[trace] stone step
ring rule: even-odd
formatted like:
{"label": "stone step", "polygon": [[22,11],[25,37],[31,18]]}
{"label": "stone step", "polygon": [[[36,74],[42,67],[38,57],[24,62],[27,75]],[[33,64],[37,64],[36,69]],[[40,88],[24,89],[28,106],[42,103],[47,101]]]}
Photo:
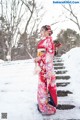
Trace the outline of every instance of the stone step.
{"label": "stone step", "polygon": [[74,94],[72,92],[68,90],[66,91],[62,90],[58,90],[57,93],[58,97],[64,97],[69,95],[67,94]]}
{"label": "stone step", "polygon": [[55,63],[54,66],[60,66],[60,67],[64,65],[63,63]]}
{"label": "stone step", "polygon": [[57,63],[64,62],[63,60],[53,60],[54,64],[56,61]]}
{"label": "stone step", "polygon": [[55,70],[57,71],[54,70],[57,75],[58,74],[64,74],[68,71],[66,70],[62,70],[64,71]]}
{"label": "stone step", "polygon": [[75,108],[75,105],[67,104],[58,104],[57,109],[62,110],[67,110]]}
{"label": "stone step", "polygon": [[58,60],[56,59],[63,59],[60,57],[56,57],[55,55],[54,59]]}
{"label": "stone step", "polygon": [[65,79],[66,80],[70,79],[70,76],[56,76],[57,81],[58,80],[61,79]]}
{"label": "stone step", "polygon": [[57,87],[64,87],[68,85],[69,84],[71,83],[69,82],[59,82],[61,83],[56,83]]}
{"label": "stone step", "polygon": [[54,66],[55,71],[56,70],[64,69],[66,68],[62,66],[60,67],[56,67]]}

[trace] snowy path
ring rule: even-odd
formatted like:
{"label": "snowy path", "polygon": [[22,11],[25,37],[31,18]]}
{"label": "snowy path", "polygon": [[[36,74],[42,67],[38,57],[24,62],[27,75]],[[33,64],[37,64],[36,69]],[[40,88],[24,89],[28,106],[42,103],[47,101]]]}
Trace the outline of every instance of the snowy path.
{"label": "snowy path", "polygon": [[[67,76],[66,68],[63,67],[63,65],[56,66],[56,68],[59,67],[61,68],[56,69],[55,68],[56,74],[58,76],[57,81],[56,79],[58,94],[58,99],[59,105],[57,109],[57,113],[55,115],[49,116],[43,116],[38,112],[36,107],[37,101],[36,97],[37,95],[37,88],[38,76],[33,74],[34,66],[34,64],[32,60],[23,60],[25,61],[20,61],[8,62],[0,63],[0,120],[2,120],[1,117],[3,113],[7,113],[7,119],[5,120],[68,120],[66,119],[75,120],[80,120],[80,108],[76,103],[73,96],[73,91],[71,87],[71,78],[67,79],[62,78],[64,79],[59,78],[59,76]],[[55,64],[62,63],[64,63],[59,59],[61,58],[56,58],[55,60]],[[75,106],[73,109],[72,108],[71,110],[69,105],[74,105],[71,107]],[[62,67],[64,68],[62,70],[61,66]],[[61,73],[59,74],[57,74],[57,73]],[[64,92],[67,91],[66,93]],[[71,93],[69,93],[70,91]]]}

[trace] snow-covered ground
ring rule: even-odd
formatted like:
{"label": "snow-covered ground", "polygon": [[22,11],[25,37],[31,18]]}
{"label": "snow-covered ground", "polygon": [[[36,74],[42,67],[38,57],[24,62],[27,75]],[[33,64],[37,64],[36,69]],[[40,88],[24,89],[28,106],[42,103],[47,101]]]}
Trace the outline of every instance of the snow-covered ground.
{"label": "snow-covered ground", "polygon": [[[7,113],[7,120],[58,120],[75,119],[80,120],[80,91],[79,93],[80,87],[80,48],[74,48],[66,54],[62,56],[62,60],[63,59],[66,66],[66,69],[68,69],[68,72],[71,77],[70,81],[71,83],[64,89],[70,89],[74,94],[68,96],[67,100],[72,103],[76,106],[76,108],[71,110],[57,110],[57,112],[55,115],[49,116],[42,116],[37,110],[36,103],[37,105],[37,92],[38,76],[36,75],[34,75],[34,64],[33,60],[26,60],[7,62],[1,61],[0,64],[0,120],[1,118],[1,113]],[[59,98],[59,103],[62,102],[63,102],[63,104],[67,102],[66,97],[64,98]],[[60,89],[59,87],[58,89]]]}
{"label": "snow-covered ground", "polygon": [[75,101],[78,106],[80,107],[80,47],[77,47],[72,49],[61,57],[63,58],[63,59],[66,67],[68,71],[68,73],[71,77],[71,82],[70,87],[72,90],[74,94],[73,93]]}

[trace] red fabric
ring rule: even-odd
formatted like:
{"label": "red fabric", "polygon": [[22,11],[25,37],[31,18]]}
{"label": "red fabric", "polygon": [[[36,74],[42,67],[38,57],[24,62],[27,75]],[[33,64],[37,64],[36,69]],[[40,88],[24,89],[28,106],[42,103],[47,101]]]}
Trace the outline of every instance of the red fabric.
{"label": "red fabric", "polygon": [[44,38],[43,40],[41,40],[38,44],[37,49],[41,48],[45,48],[45,46],[43,44],[45,40]]}
{"label": "red fabric", "polygon": [[57,107],[58,102],[57,99],[57,94],[56,85],[54,85],[54,87],[50,85],[49,87],[49,91],[54,102]]}
{"label": "red fabric", "polygon": [[[40,58],[38,62],[38,64],[41,69],[40,73],[39,74],[38,88],[38,92],[37,97],[39,108],[42,113],[50,114],[54,114],[56,112],[57,98],[56,89],[55,78],[55,74],[53,74],[53,63],[54,51],[55,53],[54,47],[55,47],[53,43],[52,38],[53,37],[49,36],[39,42],[37,48],[38,49],[40,50],[40,48],[44,48],[46,52],[44,52],[44,54],[38,57],[40,57]],[[49,100],[48,98],[50,95],[51,94],[53,100],[55,104],[55,106],[50,104],[49,105]],[[50,92],[50,93],[48,93],[48,89]],[[51,84],[51,86],[48,85]],[[51,87],[52,86],[54,87]]]}
{"label": "red fabric", "polygon": [[55,48],[56,50],[54,42],[53,43],[52,38],[53,37],[49,36],[45,38],[38,43],[37,49],[43,48],[47,51],[45,52],[49,52],[49,50],[52,50],[52,52],[50,52],[54,54],[55,52]]}

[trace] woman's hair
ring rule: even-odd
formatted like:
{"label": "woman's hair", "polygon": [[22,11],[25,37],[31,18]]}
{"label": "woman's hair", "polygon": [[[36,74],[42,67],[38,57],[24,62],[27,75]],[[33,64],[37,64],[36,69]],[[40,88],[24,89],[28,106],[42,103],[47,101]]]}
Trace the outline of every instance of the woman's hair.
{"label": "woman's hair", "polygon": [[50,37],[53,33],[53,31],[52,31],[50,26],[49,25],[45,25],[41,27],[46,31],[49,31],[49,35]]}

